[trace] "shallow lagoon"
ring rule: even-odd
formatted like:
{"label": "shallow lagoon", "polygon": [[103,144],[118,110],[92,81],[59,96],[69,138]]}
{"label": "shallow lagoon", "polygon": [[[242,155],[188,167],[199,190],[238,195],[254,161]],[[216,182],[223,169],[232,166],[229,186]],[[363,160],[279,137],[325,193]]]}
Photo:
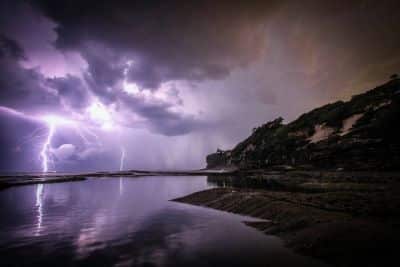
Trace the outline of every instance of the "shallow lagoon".
{"label": "shallow lagoon", "polygon": [[320,262],[295,254],[285,247],[280,239],[266,235],[242,223],[250,218],[219,211],[168,201],[201,190],[218,186],[207,181],[207,177],[177,177],[111,178],[95,178],[84,181],[13,187],[0,191],[0,253],[2,266],[323,266]]}

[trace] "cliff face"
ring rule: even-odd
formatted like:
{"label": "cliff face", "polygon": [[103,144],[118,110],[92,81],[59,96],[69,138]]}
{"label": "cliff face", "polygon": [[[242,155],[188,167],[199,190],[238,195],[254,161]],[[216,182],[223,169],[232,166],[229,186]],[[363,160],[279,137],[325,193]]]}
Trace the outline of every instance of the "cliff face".
{"label": "cliff face", "polygon": [[254,129],[252,135],[229,151],[221,151],[207,156],[207,168],[231,166],[244,169],[255,168],[267,168],[277,166],[283,166],[300,168],[336,169],[359,170],[400,170],[400,79],[393,79],[387,83],[363,94],[353,96],[351,100],[347,102],[340,101],[320,107],[302,115],[294,121],[288,124],[283,124],[281,117]]}

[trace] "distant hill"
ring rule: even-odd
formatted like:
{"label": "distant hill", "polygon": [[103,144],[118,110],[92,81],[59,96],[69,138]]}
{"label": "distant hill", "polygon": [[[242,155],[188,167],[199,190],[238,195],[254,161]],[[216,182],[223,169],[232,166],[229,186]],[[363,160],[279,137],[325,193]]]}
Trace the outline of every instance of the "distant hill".
{"label": "distant hill", "polygon": [[323,106],[304,114],[289,124],[282,124],[283,119],[279,118],[253,129],[253,133],[231,150],[218,152],[207,156],[207,168],[236,167],[243,169],[260,168],[310,169],[355,170],[400,170],[400,79],[394,75],[391,81],[367,92],[359,95],[353,96],[351,100],[346,102],[340,101]]}

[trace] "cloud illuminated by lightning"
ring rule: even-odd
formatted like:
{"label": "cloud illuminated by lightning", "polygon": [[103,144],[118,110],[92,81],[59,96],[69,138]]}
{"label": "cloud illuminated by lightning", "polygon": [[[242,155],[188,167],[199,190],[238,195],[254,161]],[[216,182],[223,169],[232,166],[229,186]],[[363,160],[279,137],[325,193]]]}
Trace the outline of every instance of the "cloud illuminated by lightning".
{"label": "cloud illuminated by lightning", "polygon": [[[103,104],[100,101],[96,100],[86,109],[86,113],[82,116],[75,116],[74,119],[59,115],[51,114],[38,116],[26,114],[25,113],[11,108],[0,106],[0,111],[15,116],[34,121],[39,121],[46,124],[47,127],[39,127],[28,136],[22,140],[19,146],[26,143],[35,141],[39,138],[44,138],[39,154],[39,158],[41,159],[41,166],[42,172],[47,172],[51,171],[51,167],[54,163],[55,156],[53,152],[52,145],[54,137],[59,127],[69,127],[75,130],[78,136],[82,139],[85,146],[90,146],[103,147],[99,137],[94,130],[98,129],[108,131],[118,129],[112,115],[113,114],[109,107]],[[121,147],[120,170],[123,170],[126,152],[124,147]],[[42,132],[47,128],[46,134]]]}
{"label": "cloud illuminated by lightning", "polygon": [[103,104],[99,101],[94,101],[86,110],[91,120],[97,124],[104,130],[111,131],[114,127],[114,123],[110,110]]}
{"label": "cloud illuminated by lightning", "polygon": [[42,171],[44,172],[48,172],[49,170],[49,163],[52,163],[51,146],[52,140],[54,136],[56,129],[57,126],[62,125],[70,125],[74,124],[74,122],[65,118],[53,115],[48,115],[41,117],[42,118],[40,119],[48,125],[48,134],[46,139],[42,146],[42,148],[40,152],[40,156],[42,160]]}

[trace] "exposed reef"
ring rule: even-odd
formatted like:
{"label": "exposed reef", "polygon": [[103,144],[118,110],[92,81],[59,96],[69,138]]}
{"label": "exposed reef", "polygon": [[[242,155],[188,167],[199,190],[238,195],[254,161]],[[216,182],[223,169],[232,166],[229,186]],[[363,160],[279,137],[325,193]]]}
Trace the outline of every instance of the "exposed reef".
{"label": "exposed reef", "polygon": [[300,253],[318,258],[336,266],[395,266],[394,261],[397,257],[397,244],[400,239],[400,173],[340,172],[306,172],[263,172],[243,173],[239,176],[209,176],[208,181],[222,187],[192,194],[174,201],[206,207],[259,218],[267,220],[262,222],[247,222],[247,224],[269,234],[277,235],[283,238],[287,245]]}

